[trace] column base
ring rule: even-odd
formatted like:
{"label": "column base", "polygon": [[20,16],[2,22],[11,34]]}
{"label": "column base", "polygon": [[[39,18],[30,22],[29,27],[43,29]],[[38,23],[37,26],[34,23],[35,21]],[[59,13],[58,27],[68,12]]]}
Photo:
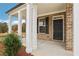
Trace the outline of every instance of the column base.
{"label": "column base", "polygon": [[32,49],[26,48],[26,53],[32,53]]}

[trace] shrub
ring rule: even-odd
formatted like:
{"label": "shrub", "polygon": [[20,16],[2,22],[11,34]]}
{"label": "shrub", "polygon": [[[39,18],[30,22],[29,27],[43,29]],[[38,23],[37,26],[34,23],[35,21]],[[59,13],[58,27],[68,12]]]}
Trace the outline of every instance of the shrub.
{"label": "shrub", "polygon": [[12,56],[16,55],[18,51],[21,47],[22,43],[21,45],[21,41],[17,35],[13,33],[9,34],[5,37],[4,43],[5,47],[5,51],[6,55],[11,56]]}

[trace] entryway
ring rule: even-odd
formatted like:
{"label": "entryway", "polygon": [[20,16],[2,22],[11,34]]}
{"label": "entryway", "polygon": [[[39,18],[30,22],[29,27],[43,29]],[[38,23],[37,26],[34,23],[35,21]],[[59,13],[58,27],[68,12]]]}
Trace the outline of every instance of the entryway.
{"label": "entryway", "polygon": [[64,43],[64,15],[61,15],[57,16],[53,16],[52,23],[52,34],[53,40],[62,40]]}
{"label": "entryway", "polygon": [[56,19],[58,20],[53,20],[53,39],[58,40],[63,40],[63,20],[61,19]]}

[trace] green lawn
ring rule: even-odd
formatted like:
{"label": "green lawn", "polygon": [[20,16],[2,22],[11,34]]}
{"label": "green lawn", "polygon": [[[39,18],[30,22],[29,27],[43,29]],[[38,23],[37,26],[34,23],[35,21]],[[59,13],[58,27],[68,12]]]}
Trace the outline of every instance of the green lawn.
{"label": "green lawn", "polygon": [[4,42],[3,41],[5,37],[4,36],[0,36],[0,42]]}
{"label": "green lawn", "polygon": [[3,56],[4,54],[4,50],[5,52],[4,48],[5,49],[3,43],[4,38],[6,38],[4,36],[0,36],[0,56]]}
{"label": "green lawn", "polygon": [[7,34],[8,33],[0,33],[0,42],[2,42]]}

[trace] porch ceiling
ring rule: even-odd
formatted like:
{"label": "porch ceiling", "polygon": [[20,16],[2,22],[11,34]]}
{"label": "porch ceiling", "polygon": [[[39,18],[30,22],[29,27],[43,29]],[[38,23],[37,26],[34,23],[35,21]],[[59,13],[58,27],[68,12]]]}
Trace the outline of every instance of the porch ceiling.
{"label": "porch ceiling", "polygon": [[[66,3],[38,3],[37,6],[37,14],[38,16],[41,15],[48,13],[59,11],[65,10],[66,8]],[[21,9],[26,7],[24,3],[24,7],[23,5],[17,8],[12,11],[9,12],[11,13],[16,12]],[[26,11],[27,10],[23,10],[22,12],[22,16],[25,20],[26,17],[26,13],[25,15]],[[14,16],[17,16],[17,13],[15,13]],[[22,6],[23,6],[23,7],[22,8]]]}
{"label": "porch ceiling", "polygon": [[38,16],[39,15],[47,13],[59,11],[67,9],[66,8],[66,4],[62,3],[40,3],[42,4],[38,4],[38,10],[37,8],[38,12]]}

